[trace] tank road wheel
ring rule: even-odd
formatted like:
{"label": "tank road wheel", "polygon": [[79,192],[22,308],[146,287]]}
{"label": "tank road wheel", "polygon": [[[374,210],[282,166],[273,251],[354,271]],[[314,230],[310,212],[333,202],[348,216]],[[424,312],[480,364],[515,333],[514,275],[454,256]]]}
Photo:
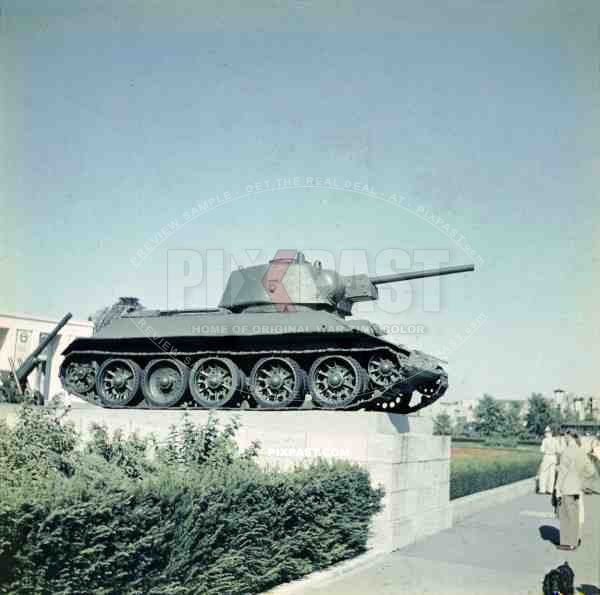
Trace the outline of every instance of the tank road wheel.
{"label": "tank road wheel", "polygon": [[252,369],[250,380],[252,389],[252,394],[259,408],[274,408],[297,407],[302,406],[304,399],[304,375],[298,364],[290,358],[268,357],[258,361]]}
{"label": "tank road wheel", "polygon": [[352,357],[337,355],[339,356],[325,356],[317,359],[310,368],[309,375],[309,386],[313,401],[319,406],[328,409],[346,408],[362,393],[366,384],[366,376],[365,372],[358,362]]}
{"label": "tank road wheel", "polygon": [[210,357],[198,360],[191,370],[189,378],[190,391],[195,402],[206,408],[215,408],[236,405],[238,394],[243,388],[243,379],[242,372],[234,362],[228,358]]}
{"label": "tank road wheel", "polygon": [[390,353],[379,353],[372,356],[368,363],[367,369],[370,381],[376,386],[383,389],[388,389],[393,386],[398,385],[406,378],[402,372],[398,363]]}
{"label": "tank road wheel", "polygon": [[186,366],[180,362],[174,359],[156,359],[149,362],[145,369],[142,384],[142,390],[145,398],[152,407],[171,407],[177,404],[183,397],[187,388],[188,378],[188,370]]}
{"label": "tank road wheel", "polygon": [[75,395],[82,396],[94,391],[96,380],[95,370],[92,364],[78,361],[66,361],[61,367],[59,375],[62,384],[67,392]]}
{"label": "tank road wheel", "polygon": [[124,407],[133,403],[138,395],[140,387],[141,369],[137,363],[128,359],[118,359],[114,358],[107,360],[101,365],[96,378],[96,389],[101,399],[103,405],[107,407]]}

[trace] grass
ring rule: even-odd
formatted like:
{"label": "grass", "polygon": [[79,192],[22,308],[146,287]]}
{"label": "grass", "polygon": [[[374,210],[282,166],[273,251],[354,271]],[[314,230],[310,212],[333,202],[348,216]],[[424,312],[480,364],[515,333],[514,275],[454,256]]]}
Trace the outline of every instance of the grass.
{"label": "grass", "polygon": [[511,448],[496,448],[470,445],[462,446],[453,443],[451,451],[450,496],[453,499],[508,484],[517,481],[535,476],[541,460],[541,452],[527,447]]}
{"label": "grass", "polygon": [[521,444],[515,448],[507,448],[493,447],[487,446],[482,443],[476,443],[458,440],[452,440],[452,449],[456,448],[460,449],[464,448],[469,449],[504,450],[508,450],[512,451],[516,450],[521,451],[523,450],[528,451],[539,452],[540,446],[536,444]]}

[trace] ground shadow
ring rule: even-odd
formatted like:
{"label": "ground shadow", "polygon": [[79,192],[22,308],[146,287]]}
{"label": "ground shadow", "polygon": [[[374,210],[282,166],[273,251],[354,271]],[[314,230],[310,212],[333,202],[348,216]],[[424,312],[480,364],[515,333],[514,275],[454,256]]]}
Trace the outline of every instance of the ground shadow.
{"label": "ground shadow", "polygon": [[582,594],[585,595],[600,595],[600,588],[596,587],[592,585],[582,584],[577,587],[577,591]]}
{"label": "ground shadow", "polygon": [[559,531],[556,527],[545,525],[539,527],[540,536],[543,540],[548,541],[555,545],[560,545],[560,535]]}

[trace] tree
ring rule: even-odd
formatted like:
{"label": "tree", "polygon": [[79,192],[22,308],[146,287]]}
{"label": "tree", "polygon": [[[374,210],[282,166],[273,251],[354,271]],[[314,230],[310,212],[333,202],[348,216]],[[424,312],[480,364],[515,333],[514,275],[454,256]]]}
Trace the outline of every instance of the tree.
{"label": "tree", "polygon": [[577,423],[581,421],[579,413],[570,408],[559,414],[559,419],[561,423]]}
{"label": "tree", "polygon": [[539,437],[543,436],[546,427],[557,426],[561,421],[561,416],[559,408],[555,407],[539,393],[533,393],[528,401],[528,411],[526,417],[526,426],[529,433]]}
{"label": "tree", "polygon": [[452,421],[450,417],[447,413],[439,413],[434,419],[434,435],[452,435],[453,426]]}
{"label": "tree", "polygon": [[464,416],[457,416],[454,425],[452,434],[455,436],[462,436],[466,433],[467,418]]}
{"label": "tree", "polygon": [[521,416],[522,408],[522,403],[517,401],[511,401],[506,405],[505,412],[505,418],[504,433],[507,435],[518,437],[522,436],[524,428]]}
{"label": "tree", "polygon": [[484,394],[483,398],[479,401],[475,409],[475,419],[478,431],[482,437],[487,437],[505,433],[506,429],[506,415],[501,403],[488,394]]}

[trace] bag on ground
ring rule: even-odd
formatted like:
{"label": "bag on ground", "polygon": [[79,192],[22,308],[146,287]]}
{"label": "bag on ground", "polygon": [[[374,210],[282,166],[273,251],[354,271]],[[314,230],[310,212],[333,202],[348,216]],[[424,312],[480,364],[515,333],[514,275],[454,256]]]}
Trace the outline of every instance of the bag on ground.
{"label": "bag on ground", "polygon": [[544,577],[543,584],[543,595],[574,595],[574,572],[566,562],[557,568],[552,570]]}

